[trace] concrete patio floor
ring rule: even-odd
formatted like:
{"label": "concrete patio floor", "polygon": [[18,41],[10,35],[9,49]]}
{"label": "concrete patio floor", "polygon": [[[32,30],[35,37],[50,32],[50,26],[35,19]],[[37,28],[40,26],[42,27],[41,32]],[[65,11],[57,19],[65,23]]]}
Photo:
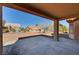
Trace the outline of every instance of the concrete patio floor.
{"label": "concrete patio floor", "polygon": [[8,55],[74,55],[74,54],[78,55],[79,53],[79,41],[69,39],[65,38],[63,38],[61,37],[59,42],[54,40],[53,41],[53,37],[52,39],[47,37],[41,36],[35,36],[37,37],[32,37],[18,40],[15,44],[6,46],[4,46],[3,50],[3,54]]}

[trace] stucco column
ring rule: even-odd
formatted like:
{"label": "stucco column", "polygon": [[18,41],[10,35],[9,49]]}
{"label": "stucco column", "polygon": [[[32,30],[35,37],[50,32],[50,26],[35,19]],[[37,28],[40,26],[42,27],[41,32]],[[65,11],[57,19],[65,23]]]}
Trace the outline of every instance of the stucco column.
{"label": "stucco column", "polygon": [[78,20],[74,22],[74,38],[75,40],[79,40],[79,18]]}
{"label": "stucco column", "polygon": [[72,21],[67,21],[69,24],[69,36],[70,38],[75,40],[79,40],[79,20],[77,19],[76,19]]}
{"label": "stucco column", "polygon": [[59,20],[54,20],[54,40],[60,41],[59,40]]}
{"label": "stucco column", "polygon": [[72,39],[74,39],[74,23],[69,23],[69,37]]}
{"label": "stucco column", "polygon": [[74,24],[77,19],[78,18],[71,18],[67,20],[66,20],[69,24],[69,38],[74,39],[75,39],[75,25]]}
{"label": "stucco column", "polygon": [[2,54],[2,49],[3,51],[2,46],[3,46],[2,41],[2,6],[0,4],[0,54]]}

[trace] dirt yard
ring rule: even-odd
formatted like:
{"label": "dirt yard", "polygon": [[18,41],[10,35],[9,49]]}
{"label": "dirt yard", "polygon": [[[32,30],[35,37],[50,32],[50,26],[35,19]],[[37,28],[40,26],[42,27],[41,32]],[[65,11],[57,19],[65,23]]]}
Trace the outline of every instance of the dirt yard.
{"label": "dirt yard", "polygon": [[30,32],[26,32],[24,33],[20,32],[18,33],[3,33],[3,46],[4,46],[15,43],[18,39],[18,38],[23,37],[31,36],[43,34],[44,35],[50,35],[50,33],[40,33]]}

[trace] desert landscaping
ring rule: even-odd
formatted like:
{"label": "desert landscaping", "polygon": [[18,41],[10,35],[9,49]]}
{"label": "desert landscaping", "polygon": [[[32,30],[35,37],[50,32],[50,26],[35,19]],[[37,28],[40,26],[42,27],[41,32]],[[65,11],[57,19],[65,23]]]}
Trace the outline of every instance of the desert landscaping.
{"label": "desert landscaping", "polygon": [[40,34],[45,35],[51,36],[51,33],[44,33],[32,32],[24,32],[26,33],[18,32],[19,33],[13,32],[15,33],[3,33],[3,46],[9,45],[14,43],[19,39],[17,38],[24,37],[25,37],[37,35],[42,35]]}

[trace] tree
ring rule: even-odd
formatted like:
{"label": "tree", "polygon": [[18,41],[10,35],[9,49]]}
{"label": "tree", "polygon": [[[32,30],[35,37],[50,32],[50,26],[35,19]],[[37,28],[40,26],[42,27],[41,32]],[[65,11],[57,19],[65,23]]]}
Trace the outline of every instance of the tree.
{"label": "tree", "polygon": [[39,26],[39,24],[36,24],[36,26]]}
{"label": "tree", "polygon": [[64,32],[67,32],[67,28],[68,27],[64,26],[63,27]]}
{"label": "tree", "polygon": [[59,24],[59,30],[64,31],[62,32],[67,32],[67,27],[65,25]]}
{"label": "tree", "polygon": [[64,32],[63,25],[61,24],[59,24],[59,31],[60,31]]}

